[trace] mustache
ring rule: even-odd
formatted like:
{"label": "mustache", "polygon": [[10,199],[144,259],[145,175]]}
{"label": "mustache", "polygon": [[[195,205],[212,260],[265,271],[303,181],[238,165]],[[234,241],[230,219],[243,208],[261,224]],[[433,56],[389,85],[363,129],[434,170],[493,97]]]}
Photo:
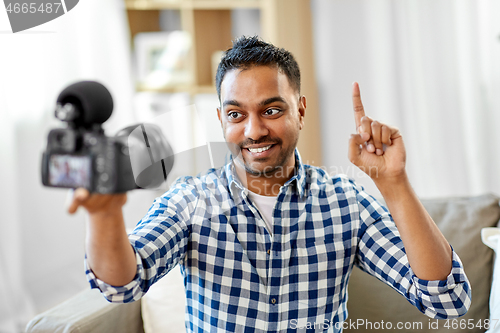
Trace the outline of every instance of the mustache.
{"label": "mustache", "polygon": [[254,140],[249,138],[245,140],[239,144],[239,148],[242,149],[247,146],[254,145],[263,144],[261,143],[272,144],[282,144],[282,140],[279,138],[272,138],[268,136],[266,136],[256,140]]}

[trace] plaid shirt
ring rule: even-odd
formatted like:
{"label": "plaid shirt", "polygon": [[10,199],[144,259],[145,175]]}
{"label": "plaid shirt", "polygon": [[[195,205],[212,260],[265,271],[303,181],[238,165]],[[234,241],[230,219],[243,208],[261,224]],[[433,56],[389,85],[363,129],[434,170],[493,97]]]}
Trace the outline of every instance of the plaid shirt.
{"label": "plaid shirt", "polygon": [[465,314],[470,304],[470,288],[460,260],[454,251],[452,271],[445,281],[427,281],[417,278],[410,267],[397,229],[388,210],[346,176],[329,177],[322,169],[302,164],[296,150],[296,174],[280,189],[273,213],[273,236],[270,235],[259,212],[249,199],[247,191],[236,178],[232,162],[198,177],[185,177],[176,181],[167,193],[157,199],[129,237],[137,257],[137,273],[133,281],[122,287],[111,286],[97,279],[88,266],[86,272],[92,287],[99,288],[110,302],[131,302],[143,296],[151,285],[179,263],[184,279],[186,298],[186,325],[188,332],[252,332],[257,331],[278,332],[295,331],[299,327],[314,323],[317,330],[341,333],[343,321],[347,318],[347,284],[354,265],[383,281],[403,295],[422,312],[432,318],[450,318]]}

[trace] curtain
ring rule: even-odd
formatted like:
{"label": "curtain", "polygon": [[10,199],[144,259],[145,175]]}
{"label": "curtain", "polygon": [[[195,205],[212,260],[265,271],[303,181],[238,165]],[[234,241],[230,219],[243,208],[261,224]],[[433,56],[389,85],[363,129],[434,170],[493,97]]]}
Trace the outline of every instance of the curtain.
{"label": "curtain", "polygon": [[323,139],[324,145],[323,151],[326,168],[344,173],[356,179],[373,193],[378,193],[373,183],[347,161],[347,139],[354,129],[350,91],[352,82],[358,80],[367,115],[397,127],[402,131],[407,151],[407,168],[412,184],[418,195],[427,197],[473,195],[489,192],[500,194],[500,148],[500,132],[495,127],[500,120],[500,1],[494,0],[374,0],[312,0],[317,77],[319,81]]}
{"label": "curtain", "polygon": [[84,217],[82,213],[70,218],[65,212],[64,205],[67,191],[42,187],[40,179],[40,160],[49,129],[63,124],[53,118],[55,101],[60,91],[69,84],[82,80],[95,80],[101,82],[111,91],[115,104],[113,115],[104,127],[110,134],[133,121],[132,100],[134,89],[131,70],[129,34],[123,0],[100,1],[96,0],[79,1],[77,6],[66,14],[52,21],[24,32],[13,34],[7,32],[10,28],[6,14],[0,18],[1,41],[0,64],[0,284],[0,332],[22,332],[26,323],[34,314],[50,308],[84,288],[88,288],[83,270]]}

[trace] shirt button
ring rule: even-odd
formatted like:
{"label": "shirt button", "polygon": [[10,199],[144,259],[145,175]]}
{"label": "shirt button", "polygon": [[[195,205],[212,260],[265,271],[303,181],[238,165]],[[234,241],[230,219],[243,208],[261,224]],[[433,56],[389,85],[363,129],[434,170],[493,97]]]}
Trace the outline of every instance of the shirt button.
{"label": "shirt button", "polygon": [[272,298],[271,301],[272,304],[275,304],[276,303],[276,299],[274,298]]}
{"label": "shirt button", "polygon": [[270,256],[270,252],[271,252],[269,248],[267,251],[268,256],[269,254]]}

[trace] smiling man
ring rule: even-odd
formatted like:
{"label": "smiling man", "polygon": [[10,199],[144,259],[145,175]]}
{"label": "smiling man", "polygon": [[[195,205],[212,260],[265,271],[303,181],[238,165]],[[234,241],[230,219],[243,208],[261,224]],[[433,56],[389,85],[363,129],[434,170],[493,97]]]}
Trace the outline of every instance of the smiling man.
{"label": "smiling man", "polygon": [[300,76],[296,68],[293,79],[297,82],[291,82],[286,74],[276,66],[254,66],[229,69],[222,61],[217,77],[218,92],[222,107],[217,110],[225,138],[235,159],[236,172],[243,183],[250,191],[267,196],[278,194],[280,186],[290,179],[295,167],[295,157],[294,153],[299,137],[299,132],[304,125],[305,105],[305,96],[298,96],[298,84],[300,84]]}
{"label": "smiling man", "polygon": [[125,195],[90,195],[83,189],[77,190],[69,210],[72,214],[81,205],[88,210],[90,218],[87,241],[87,275],[92,286],[99,289],[111,302],[129,302],[141,298],[152,285],[176,265],[181,265],[186,291],[186,328],[188,332],[275,332],[316,331],[341,332],[346,323],[347,286],[350,274],[355,265],[391,286],[423,313],[432,318],[453,318],[464,314],[470,306],[470,288],[460,260],[427,213],[412,190],[405,171],[405,150],[401,134],[397,129],[365,117],[358,84],[353,85],[353,102],[356,131],[349,140],[349,159],[370,175],[384,197],[389,209],[385,208],[353,181],[342,175],[328,175],[321,169],[303,164],[296,146],[306,115],[306,98],[300,95],[300,71],[290,52],[252,37],[238,39],[222,58],[217,74],[216,85],[220,103],[217,113],[232,156],[226,165],[196,177],[184,177],[177,180],[165,194],[158,198],[131,234],[126,235],[121,209],[126,199]]}

